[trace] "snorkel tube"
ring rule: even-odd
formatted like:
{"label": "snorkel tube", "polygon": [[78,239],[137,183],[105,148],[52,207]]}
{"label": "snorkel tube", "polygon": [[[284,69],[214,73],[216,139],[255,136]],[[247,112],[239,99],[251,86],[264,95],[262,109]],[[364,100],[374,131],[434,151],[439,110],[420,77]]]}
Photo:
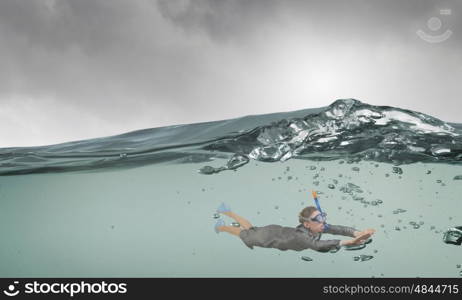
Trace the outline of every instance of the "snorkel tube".
{"label": "snorkel tube", "polygon": [[[324,214],[320,206],[316,191],[312,191],[312,193],[316,206],[318,210],[321,214],[322,215]],[[323,227],[323,231],[327,230],[329,227],[329,225],[328,224],[324,222]]]}

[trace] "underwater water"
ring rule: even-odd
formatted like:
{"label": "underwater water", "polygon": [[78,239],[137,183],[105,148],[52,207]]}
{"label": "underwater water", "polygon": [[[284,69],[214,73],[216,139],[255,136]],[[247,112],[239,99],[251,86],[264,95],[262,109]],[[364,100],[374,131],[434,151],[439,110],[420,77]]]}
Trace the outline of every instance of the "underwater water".
{"label": "underwater water", "polygon": [[[110,137],[38,147],[0,149],[0,232],[3,242],[0,248],[0,277],[462,277],[462,246],[445,243],[442,236],[448,228],[462,225],[462,168],[462,125],[447,123],[424,114],[392,107],[372,106],[353,99],[343,99],[323,108],[238,118],[229,120],[148,129]],[[351,226],[360,229],[373,228],[377,230],[371,243],[359,250],[342,249],[335,253],[322,253],[311,250],[297,251],[260,248],[249,249],[238,237],[213,231],[215,208],[223,201],[256,226],[274,224],[298,226],[298,213],[306,206],[314,204],[310,190],[318,191],[320,202],[330,224]],[[322,239],[350,239],[342,236],[323,234]],[[231,224],[234,220],[224,216],[225,223]]]}

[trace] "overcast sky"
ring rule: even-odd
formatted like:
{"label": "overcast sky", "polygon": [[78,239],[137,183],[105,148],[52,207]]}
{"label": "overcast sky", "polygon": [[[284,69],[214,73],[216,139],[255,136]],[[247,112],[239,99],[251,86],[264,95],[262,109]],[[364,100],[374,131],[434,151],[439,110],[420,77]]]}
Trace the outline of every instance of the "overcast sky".
{"label": "overcast sky", "polygon": [[[0,147],[44,145],[118,134],[138,129],[227,119],[241,116],[303,109],[328,105],[338,98],[355,98],[370,104],[396,106],[426,113],[447,121],[462,123],[462,1],[390,0],[309,1],[235,0],[161,0],[0,0]],[[427,35],[422,38],[417,34],[418,29]],[[438,39],[437,43],[428,42],[432,37]]]}

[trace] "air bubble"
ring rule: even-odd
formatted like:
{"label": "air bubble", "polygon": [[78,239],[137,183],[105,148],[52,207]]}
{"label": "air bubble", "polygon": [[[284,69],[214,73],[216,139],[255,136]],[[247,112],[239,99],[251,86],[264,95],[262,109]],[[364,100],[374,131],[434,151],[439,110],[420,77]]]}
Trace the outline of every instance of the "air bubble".
{"label": "air bubble", "polygon": [[396,214],[406,212],[406,210],[398,208],[398,209],[393,211],[393,214]]}
{"label": "air bubble", "polygon": [[366,255],[362,254],[361,256],[360,254],[360,259],[361,263],[363,261],[367,261],[372,259],[374,257],[371,255]]}
{"label": "air bubble", "polygon": [[313,259],[309,257],[305,256],[302,256],[301,259],[305,261],[313,261]]}
{"label": "air bubble", "polygon": [[399,167],[393,167],[393,173],[399,174],[403,174],[403,170]]}

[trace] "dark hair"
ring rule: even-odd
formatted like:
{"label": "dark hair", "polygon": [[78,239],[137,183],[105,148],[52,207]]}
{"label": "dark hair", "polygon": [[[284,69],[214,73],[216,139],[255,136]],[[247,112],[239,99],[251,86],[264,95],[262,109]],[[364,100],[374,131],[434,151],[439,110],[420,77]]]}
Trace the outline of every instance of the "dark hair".
{"label": "dark hair", "polygon": [[304,222],[308,221],[312,214],[314,212],[318,209],[317,208],[313,206],[310,206],[306,207],[300,212],[299,217],[299,221],[300,223],[304,223]]}

